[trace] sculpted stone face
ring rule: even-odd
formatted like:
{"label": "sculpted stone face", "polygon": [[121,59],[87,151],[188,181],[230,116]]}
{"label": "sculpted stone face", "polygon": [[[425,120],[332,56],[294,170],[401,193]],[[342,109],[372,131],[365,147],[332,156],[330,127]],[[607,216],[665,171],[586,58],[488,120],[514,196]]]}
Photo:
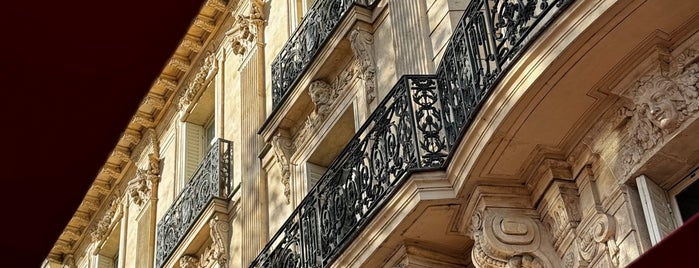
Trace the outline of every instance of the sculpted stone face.
{"label": "sculpted stone face", "polygon": [[680,115],[674,103],[675,100],[681,100],[681,96],[680,96],[676,85],[671,81],[663,79],[657,82],[654,89],[647,91],[643,99],[644,103],[647,108],[646,113],[647,118],[657,127],[661,129],[670,129],[676,127],[679,122]]}

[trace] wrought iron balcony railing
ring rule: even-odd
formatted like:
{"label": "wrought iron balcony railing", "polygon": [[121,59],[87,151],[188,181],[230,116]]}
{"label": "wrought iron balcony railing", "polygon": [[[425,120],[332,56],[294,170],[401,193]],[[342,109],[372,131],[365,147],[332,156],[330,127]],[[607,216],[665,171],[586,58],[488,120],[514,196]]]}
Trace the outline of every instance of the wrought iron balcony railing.
{"label": "wrought iron balcony railing", "polygon": [[239,183],[234,183],[231,175],[232,143],[226,140],[220,139],[212,145],[212,146],[185,187],[157,225],[156,267],[162,267],[203,212],[214,198],[227,199],[231,197],[239,187]]}
{"label": "wrought iron balcony railing", "polygon": [[369,7],[377,0],[316,0],[307,12],[299,25],[274,60],[271,67],[272,91],[272,97],[273,107],[276,109],[313,60],[350,9],[354,5],[359,5],[365,7]]}
{"label": "wrought iron balcony railing", "polygon": [[403,76],[371,115],[345,148],[254,261],[250,267],[327,267],[342,251],[401,186],[410,173],[422,170],[443,169],[448,164],[452,151],[466,131],[480,107],[492,89],[529,44],[568,6],[570,0],[473,0],[466,9],[451,38],[435,75],[411,75]]}

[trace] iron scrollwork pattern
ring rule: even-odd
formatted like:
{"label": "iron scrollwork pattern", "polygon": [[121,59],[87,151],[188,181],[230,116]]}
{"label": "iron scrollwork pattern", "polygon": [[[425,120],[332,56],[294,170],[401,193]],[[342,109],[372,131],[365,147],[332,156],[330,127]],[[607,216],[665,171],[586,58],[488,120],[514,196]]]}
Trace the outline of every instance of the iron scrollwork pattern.
{"label": "iron scrollwork pattern", "polygon": [[212,146],[203,159],[185,187],[157,225],[156,250],[156,267],[162,267],[195,222],[213,198],[227,199],[234,191],[231,175],[232,145],[230,141],[219,139]]}
{"label": "iron scrollwork pattern", "polygon": [[272,83],[272,97],[273,107],[277,107],[318,53],[332,33],[342,20],[349,9],[354,5],[359,5],[364,7],[368,7],[376,0],[317,0],[309,9],[295,31],[283,47],[272,63],[271,67]]}
{"label": "iron scrollwork pattern", "polygon": [[[421,170],[446,168],[451,152],[498,81],[526,47],[569,4],[569,0],[474,0],[469,4],[451,38],[435,75],[404,75],[374,111],[345,148],[251,265],[251,267],[327,267],[342,251],[400,187],[410,173]],[[288,88],[293,81],[281,79],[285,84],[274,84],[278,88]],[[295,35],[290,42],[298,42]]]}

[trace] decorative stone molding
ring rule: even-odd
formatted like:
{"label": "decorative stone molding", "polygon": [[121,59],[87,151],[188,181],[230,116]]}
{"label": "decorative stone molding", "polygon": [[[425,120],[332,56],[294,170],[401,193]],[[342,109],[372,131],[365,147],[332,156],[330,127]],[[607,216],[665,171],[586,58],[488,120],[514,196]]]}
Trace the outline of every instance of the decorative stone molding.
{"label": "decorative stone molding", "polygon": [[597,213],[590,218],[592,219],[588,221],[578,229],[579,232],[577,241],[579,250],[580,262],[581,260],[580,266],[584,267],[591,264],[603,256],[603,254],[608,253],[612,263],[615,267],[619,265],[619,256],[618,258],[619,249],[614,238],[616,230],[616,222],[613,217],[604,213]]}
{"label": "decorative stone molding", "polygon": [[193,23],[193,25],[198,27],[207,32],[213,32],[215,28],[215,24],[211,23],[210,19],[206,19],[201,17],[197,17]]}
{"label": "decorative stone molding", "polygon": [[113,150],[111,156],[116,158],[124,162],[129,162],[131,161],[130,157],[131,157],[129,152],[123,149],[118,149]]}
{"label": "decorative stone molding", "polygon": [[217,72],[218,68],[216,61],[214,52],[208,51],[204,59],[203,63],[198,72],[197,72],[179,101],[179,109],[182,111],[187,109],[191,104],[205,85],[206,82]]}
{"label": "decorative stone molding", "polygon": [[73,254],[64,254],[63,256],[62,267],[65,268],[76,268],[75,260],[74,259]]}
{"label": "decorative stone molding", "polygon": [[539,207],[542,217],[542,222],[552,234],[554,245],[557,249],[563,239],[569,232],[574,231],[580,222],[581,218],[581,211],[579,207],[579,196],[574,182],[564,182],[556,181],[550,185]]}
{"label": "decorative stone molding", "polygon": [[561,267],[561,261],[552,246],[549,237],[537,219],[517,209],[486,208],[482,211],[478,211],[473,214],[471,224],[472,236],[474,240],[474,244],[471,255],[475,267]]}
{"label": "decorative stone molding", "polygon": [[91,190],[103,195],[107,195],[110,191],[111,190],[111,186],[110,184],[97,181],[94,181],[90,188]]}
{"label": "decorative stone molding", "polygon": [[367,98],[367,103],[371,103],[376,97],[376,81],[375,77],[376,67],[374,56],[373,42],[374,42],[372,34],[361,29],[354,29],[350,34],[350,38],[351,48],[355,56],[360,69],[360,73],[365,83],[365,90]]}
{"label": "decorative stone molding", "polygon": [[100,173],[103,175],[113,178],[118,178],[121,174],[121,168],[117,167],[112,167],[106,166],[102,168]]}
{"label": "decorative stone molding", "polygon": [[276,134],[272,139],[272,148],[274,151],[275,156],[280,169],[281,175],[281,181],[284,186],[284,194],[286,198],[287,204],[290,204],[290,196],[291,192],[290,179],[290,158],[294,151],[295,151],[295,147],[289,138],[284,137],[280,134]]}
{"label": "decorative stone molding", "polygon": [[123,140],[134,145],[138,144],[140,141],[141,137],[140,133],[126,132],[125,132],[122,137],[122,141]]}
{"label": "decorative stone molding", "polygon": [[131,122],[142,126],[148,128],[152,127],[154,123],[152,116],[140,113],[136,113],[133,118]]}
{"label": "decorative stone molding", "polygon": [[638,79],[634,87],[626,93],[626,97],[632,102],[622,109],[621,114],[628,120],[629,137],[621,149],[621,167],[624,175],[628,175],[635,165],[650,151],[657,149],[658,145],[665,143],[667,138],[674,134],[689,117],[694,116],[699,108],[699,94],[697,90],[699,79],[699,66],[696,62],[696,52],[691,49],[681,54],[675,61],[673,70],[668,71],[658,68],[650,72]]}
{"label": "decorative stone molding", "polygon": [[173,91],[177,89],[177,81],[175,80],[160,77],[156,80],[155,85],[157,86],[168,90]]}
{"label": "decorative stone molding", "polygon": [[188,71],[190,67],[190,63],[188,59],[182,58],[172,57],[174,58],[171,58],[168,64],[168,65],[177,69],[183,72],[187,72]]}
{"label": "decorative stone molding", "polygon": [[189,50],[196,53],[201,51],[203,47],[203,45],[200,41],[192,39],[186,38],[185,38],[180,45],[180,46]]}
{"label": "decorative stone molding", "polygon": [[207,2],[206,0],[205,6],[213,8],[221,12],[222,12],[226,11],[226,3],[220,0],[208,0]]}

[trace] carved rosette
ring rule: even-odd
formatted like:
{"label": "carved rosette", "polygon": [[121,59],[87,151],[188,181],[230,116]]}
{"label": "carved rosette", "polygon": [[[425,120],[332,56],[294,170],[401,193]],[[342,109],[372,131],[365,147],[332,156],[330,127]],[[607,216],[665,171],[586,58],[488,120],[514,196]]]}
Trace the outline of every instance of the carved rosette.
{"label": "carved rosette", "polygon": [[367,99],[367,103],[371,103],[376,98],[376,78],[375,80],[376,66],[374,56],[373,42],[374,42],[372,34],[361,29],[354,29],[350,34],[350,38],[351,48],[356,58],[356,60],[360,69],[360,73],[365,83],[365,90]]}
{"label": "carved rosette", "polygon": [[699,86],[699,66],[696,62],[698,54],[693,50],[687,50],[674,59],[673,70],[665,71],[661,68],[657,68],[638,79],[635,85],[624,95],[629,101],[626,107],[622,108],[621,113],[627,120],[629,136],[621,150],[620,165],[624,175],[628,175],[633,168],[649,151],[656,150],[659,144],[664,144],[670,136],[675,133],[688,118],[694,116],[699,108],[699,94],[697,90]]}
{"label": "carved rosette", "polygon": [[472,236],[474,240],[474,244],[471,255],[473,263],[478,267],[561,267],[561,261],[552,246],[548,237],[541,227],[537,220],[528,215],[521,214],[514,210],[486,209],[482,212],[478,211],[472,217]]}
{"label": "carved rosette", "polygon": [[578,238],[579,256],[584,265],[588,265],[600,257],[603,253],[608,253],[612,263],[614,266],[618,266],[619,262],[618,255],[619,249],[614,238],[616,230],[616,222],[613,217],[604,213],[598,213],[593,216],[591,221],[580,228]]}
{"label": "carved rosette", "polygon": [[284,194],[286,198],[287,204],[290,204],[290,195],[291,191],[290,180],[290,161],[289,159],[295,150],[295,148],[291,140],[278,134],[272,138],[272,148],[274,151],[276,159],[280,169],[281,175],[281,181],[284,187]]}

